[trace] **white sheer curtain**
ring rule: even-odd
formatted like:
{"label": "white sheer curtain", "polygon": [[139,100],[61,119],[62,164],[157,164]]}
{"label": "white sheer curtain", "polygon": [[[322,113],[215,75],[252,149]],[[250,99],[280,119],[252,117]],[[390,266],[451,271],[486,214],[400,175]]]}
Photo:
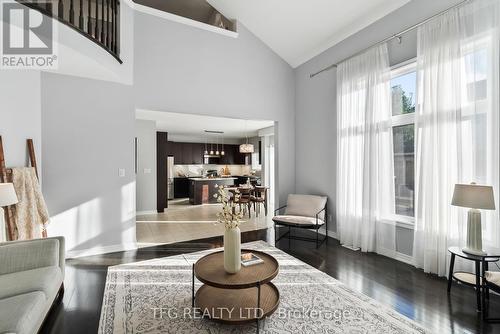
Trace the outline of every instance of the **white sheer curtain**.
{"label": "white sheer curtain", "polygon": [[[479,0],[454,9],[418,29],[417,75],[418,79],[416,122],[416,221],[414,245],[414,260],[417,267],[442,276],[447,274],[449,257],[447,250],[449,246],[464,246],[466,231],[466,209],[450,206],[454,184],[474,182],[493,186],[498,209],[499,187],[499,103],[499,30],[500,2],[495,0]],[[499,244],[498,213],[483,211],[483,243],[486,248],[497,248]]]}
{"label": "white sheer curtain", "polygon": [[338,230],[340,241],[344,245],[359,248],[363,251],[379,251],[381,237],[390,244],[382,246],[387,249],[394,249],[394,225],[381,223],[386,214],[393,212],[394,199],[392,144],[390,73],[387,45],[383,44],[338,65],[337,70],[337,190],[336,203]]}

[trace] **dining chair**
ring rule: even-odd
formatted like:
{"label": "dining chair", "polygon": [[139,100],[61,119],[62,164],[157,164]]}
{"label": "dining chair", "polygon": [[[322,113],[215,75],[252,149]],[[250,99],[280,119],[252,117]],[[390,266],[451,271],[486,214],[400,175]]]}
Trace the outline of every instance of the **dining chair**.
{"label": "dining chair", "polygon": [[[251,201],[253,204],[254,209],[255,213],[259,212],[260,214],[260,210],[261,204],[263,204],[265,212],[265,216],[267,216],[268,212],[268,200],[267,198],[268,188],[263,186],[256,186],[251,197]],[[257,208],[258,206],[258,210],[257,212]]]}
{"label": "dining chair", "polygon": [[243,206],[241,205],[246,206],[248,213],[248,217],[251,218],[251,204],[252,206],[251,199],[251,194],[253,190],[252,188],[246,187],[239,187],[238,189],[240,193],[239,199],[238,199],[237,203],[239,203],[240,211],[242,207]]}

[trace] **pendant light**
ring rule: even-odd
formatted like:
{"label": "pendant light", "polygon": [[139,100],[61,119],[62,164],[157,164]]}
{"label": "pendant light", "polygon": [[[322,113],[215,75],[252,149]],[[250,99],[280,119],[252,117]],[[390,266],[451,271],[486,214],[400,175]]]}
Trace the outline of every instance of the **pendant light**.
{"label": "pendant light", "polygon": [[249,143],[248,141],[247,126],[247,120],[245,120],[245,131],[246,143],[239,146],[239,150],[241,154],[242,153],[247,154],[254,153],[254,145]]}
{"label": "pendant light", "polygon": [[206,134],[205,135],[205,148],[204,155],[208,155],[208,149],[207,144],[208,138]]}
{"label": "pendant light", "polygon": [[222,139],[222,146],[221,155],[223,156],[225,155],[224,146],[224,138],[223,134],[221,135]]}
{"label": "pendant light", "polygon": [[219,156],[220,155],[219,152],[219,147],[218,136],[216,139],[216,150],[215,155]]}

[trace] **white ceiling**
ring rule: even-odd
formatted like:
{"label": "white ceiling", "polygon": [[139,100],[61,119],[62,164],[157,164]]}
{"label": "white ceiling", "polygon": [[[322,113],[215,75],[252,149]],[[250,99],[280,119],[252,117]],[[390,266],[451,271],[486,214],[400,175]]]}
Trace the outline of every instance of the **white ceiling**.
{"label": "white ceiling", "polygon": [[411,0],[250,0],[206,0],[226,17],[239,21],[293,67],[298,66],[400,7]]}
{"label": "white ceiling", "polygon": [[204,136],[204,130],[223,131],[225,138],[235,138],[233,139],[245,138],[246,134],[250,137],[256,136],[258,130],[274,126],[274,121],[256,120],[246,120],[198,115],[146,110],[136,110],[136,119],[156,121],[156,129],[159,130],[169,132],[169,134],[173,134],[191,136]]}

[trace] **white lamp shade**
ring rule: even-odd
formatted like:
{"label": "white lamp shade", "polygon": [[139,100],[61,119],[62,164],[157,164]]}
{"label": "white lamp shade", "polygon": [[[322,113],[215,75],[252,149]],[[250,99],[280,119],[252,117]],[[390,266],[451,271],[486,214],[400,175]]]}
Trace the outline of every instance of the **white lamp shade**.
{"label": "white lamp shade", "polygon": [[487,186],[472,184],[456,184],[454,190],[452,202],[451,204],[455,206],[478,209],[491,210],[495,210],[495,204],[493,190],[492,186]]}
{"label": "white lamp shade", "polygon": [[254,145],[252,144],[241,144],[239,147],[240,154],[241,153],[254,153]]}
{"label": "white lamp shade", "polygon": [[13,185],[12,183],[0,183],[0,207],[2,207],[12,205],[18,203],[18,199]]}

